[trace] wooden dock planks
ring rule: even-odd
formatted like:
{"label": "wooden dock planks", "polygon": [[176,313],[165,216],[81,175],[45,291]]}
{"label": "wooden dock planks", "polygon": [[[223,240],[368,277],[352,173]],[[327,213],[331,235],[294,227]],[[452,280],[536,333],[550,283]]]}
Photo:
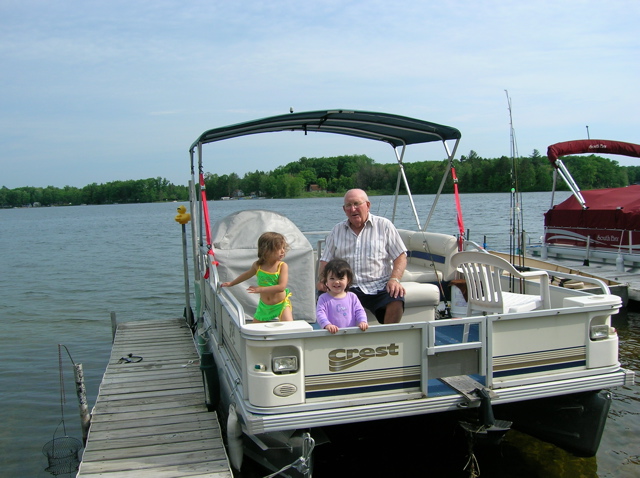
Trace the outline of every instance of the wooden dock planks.
{"label": "wooden dock planks", "polygon": [[606,279],[619,282],[628,285],[628,299],[635,301],[640,301],[640,268],[625,265],[623,271],[618,271],[616,265],[611,263],[598,262],[591,260],[589,266],[583,265],[581,260],[579,261],[573,258],[553,257],[549,261],[566,267],[570,267],[576,270],[578,274],[582,272]]}
{"label": "wooden dock planks", "polygon": [[[232,473],[224,447],[216,414],[207,411],[199,362],[189,329],[183,319],[171,319],[122,323],[118,325],[110,359],[100,387],[98,398],[92,414],[91,426],[81,465],[77,474],[77,478],[143,478],[147,477],[162,478],[188,477],[193,478],[232,478]],[[136,363],[137,357],[142,357],[142,361]]]}

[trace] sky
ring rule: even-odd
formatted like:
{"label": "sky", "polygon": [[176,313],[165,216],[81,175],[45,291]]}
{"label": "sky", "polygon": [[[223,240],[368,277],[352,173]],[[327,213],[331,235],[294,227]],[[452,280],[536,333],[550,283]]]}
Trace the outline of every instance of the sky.
{"label": "sky", "polygon": [[[313,2],[294,0],[177,0],[0,0],[0,187],[81,187],[93,183],[162,177],[176,184],[186,184],[190,177],[188,147],[207,129],[289,112],[332,109],[355,109],[398,114],[456,127],[463,133],[456,157],[475,151],[481,158],[511,156],[509,100],[517,154],[528,157],[537,149],[543,156],[551,143],[590,137],[640,143],[640,35],[638,31],[640,4],[637,0],[490,1],[320,0]],[[216,152],[205,151],[205,171],[219,175],[271,170],[303,157],[367,154],[380,164],[394,162],[393,152],[365,140],[282,138],[283,133],[269,138],[224,141]],[[440,148],[413,160],[444,160],[444,151]],[[622,165],[639,164],[634,159],[610,155]]]}

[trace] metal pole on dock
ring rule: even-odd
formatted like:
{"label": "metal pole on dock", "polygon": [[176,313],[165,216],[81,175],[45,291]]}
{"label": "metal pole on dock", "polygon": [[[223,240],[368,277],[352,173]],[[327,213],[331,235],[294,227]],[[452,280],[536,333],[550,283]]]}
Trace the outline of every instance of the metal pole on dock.
{"label": "metal pole on dock", "polygon": [[112,329],[112,343],[114,342],[117,329],[116,311],[113,311],[111,312],[110,313]]}
{"label": "metal pole on dock", "polygon": [[185,224],[182,224],[182,234],[183,256],[184,275],[185,291],[186,317],[189,327],[193,327],[194,322],[191,310],[190,301],[189,281],[188,276],[188,264],[187,247],[186,232],[186,228]]}
{"label": "metal pole on dock", "polygon": [[589,266],[590,264],[589,256],[590,250],[590,248],[591,236],[587,236],[585,258],[583,262],[583,266]]}
{"label": "metal pole on dock", "polygon": [[186,225],[191,219],[191,215],[185,211],[187,211],[185,206],[182,205],[177,208],[178,213],[175,217],[176,222],[181,223],[182,235],[183,263],[184,275],[185,301],[185,317],[189,326],[193,328],[194,322],[190,303],[189,280],[187,246]]}

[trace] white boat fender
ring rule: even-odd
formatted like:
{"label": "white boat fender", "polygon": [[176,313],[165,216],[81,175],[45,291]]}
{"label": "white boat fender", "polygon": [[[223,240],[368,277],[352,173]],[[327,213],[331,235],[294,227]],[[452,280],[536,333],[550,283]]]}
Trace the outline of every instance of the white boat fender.
{"label": "white boat fender", "polygon": [[232,467],[239,471],[242,465],[243,457],[242,429],[237,417],[235,404],[231,403],[229,407],[227,422],[227,440],[229,456]]}

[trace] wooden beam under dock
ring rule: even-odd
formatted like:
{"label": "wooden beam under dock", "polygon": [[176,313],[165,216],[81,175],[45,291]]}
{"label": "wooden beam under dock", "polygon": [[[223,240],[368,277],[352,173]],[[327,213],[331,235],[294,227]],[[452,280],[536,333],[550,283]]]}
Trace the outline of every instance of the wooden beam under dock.
{"label": "wooden beam under dock", "polygon": [[232,474],[224,446],[216,413],[207,411],[202,376],[199,366],[199,360],[190,331],[183,319],[172,319],[129,322],[118,324],[110,358],[93,412],[88,439],[77,478],[165,478],[184,477],[231,478]]}

